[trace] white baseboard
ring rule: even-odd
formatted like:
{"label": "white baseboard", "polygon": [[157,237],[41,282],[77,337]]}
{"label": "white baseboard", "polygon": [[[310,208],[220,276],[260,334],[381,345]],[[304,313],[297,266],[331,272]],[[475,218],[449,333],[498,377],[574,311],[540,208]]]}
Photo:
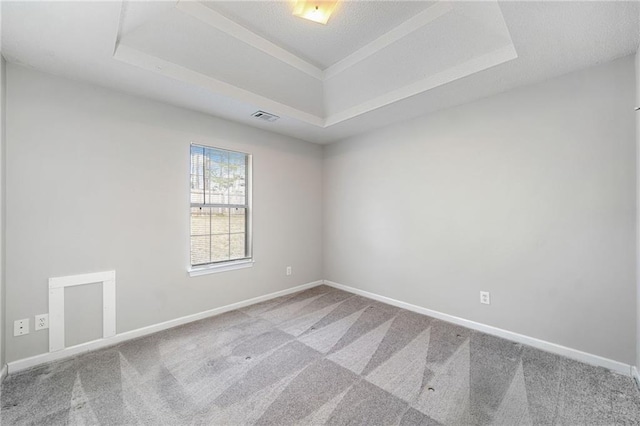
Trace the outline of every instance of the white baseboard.
{"label": "white baseboard", "polygon": [[634,377],[640,386],[640,376],[637,369],[627,364],[524,335],[436,311],[330,281],[326,280],[320,280],[217,308],[171,320],[165,322],[118,334],[112,337],[97,340],[66,348],[60,351],[41,354],[32,357],[10,362],[1,369],[0,376],[0,382],[7,374],[11,374],[43,364],[121,343],[126,341],[199,320],[217,315],[264,301],[304,290],[323,284],[388,304],[489,334],[527,345],[545,351],[563,356],[593,365],[600,366],[628,376]]}
{"label": "white baseboard", "polygon": [[278,297],[308,289],[323,284],[323,280],[320,280],[261,296],[224,306],[145,327],[121,333],[111,337],[100,339],[69,347],[59,351],[46,353],[23,359],[10,362],[5,367],[5,371],[8,367],[8,375],[43,364],[106,347],[171,328],[217,315]]}
{"label": "white baseboard", "polygon": [[339,289],[388,304],[462,326],[523,344],[548,352],[556,354],[592,365],[603,367],[627,376],[632,376],[632,367],[627,364],[556,344],[506,330],[450,315],[369,292],[330,281],[324,279],[324,284]]}
{"label": "white baseboard", "polygon": [[3,382],[6,377],[8,373],[8,369],[7,364],[5,364],[0,371],[0,384]]}
{"label": "white baseboard", "polygon": [[640,374],[637,367],[636,366],[632,366],[631,369],[631,374],[639,390],[640,390]]}

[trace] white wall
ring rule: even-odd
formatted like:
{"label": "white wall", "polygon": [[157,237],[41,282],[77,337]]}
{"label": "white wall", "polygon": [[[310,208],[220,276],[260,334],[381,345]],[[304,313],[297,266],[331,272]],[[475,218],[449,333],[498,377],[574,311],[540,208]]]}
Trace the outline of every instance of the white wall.
{"label": "white wall", "polygon": [[[7,72],[6,263],[7,331],[7,362],[47,352],[47,333],[41,330],[15,339],[9,331],[12,321],[47,312],[47,279],[51,277],[114,269],[117,274],[117,329],[120,333],[321,279],[322,147],[185,110],[33,71],[8,63]],[[191,278],[187,276],[189,241],[189,142],[253,153],[254,171],[254,255],[256,263],[253,268]],[[77,342],[100,336],[100,295],[96,287],[68,294],[71,319],[67,342]],[[295,274],[285,277],[285,266],[291,265]]]}
{"label": "white wall", "polygon": [[[325,152],[324,177],[324,277],[329,280],[463,318],[509,330],[629,364],[635,361],[636,305],[635,274],[635,176],[634,73],[633,56],[396,125],[329,146]],[[479,290],[491,291],[492,305],[479,304]]]}

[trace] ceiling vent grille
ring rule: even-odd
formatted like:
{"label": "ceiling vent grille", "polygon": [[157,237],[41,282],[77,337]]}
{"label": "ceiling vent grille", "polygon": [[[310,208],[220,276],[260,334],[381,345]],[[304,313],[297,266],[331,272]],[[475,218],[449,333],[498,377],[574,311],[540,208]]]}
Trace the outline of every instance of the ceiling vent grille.
{"label": "ceiling vent grille", "polygon": [[251,116],[259,119],[264,121],[273,122],[279,119],[280,117],[270,113],[263,111],[256,111],[256,112],[251,115]]}

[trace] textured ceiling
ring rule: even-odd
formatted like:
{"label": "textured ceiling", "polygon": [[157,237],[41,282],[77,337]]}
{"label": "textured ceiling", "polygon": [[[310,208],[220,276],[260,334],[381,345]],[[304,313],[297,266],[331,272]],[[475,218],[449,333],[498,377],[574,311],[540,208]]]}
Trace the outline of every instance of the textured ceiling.
{"label": "textured ceiling", "polygon": [[382,1],[378,2],[356,1],[340,1],[326,26],[292,17],[293,2],[271,1],[208,1],[203,3],[208,7],[219,12],[260,35],[299,56],[322,69],[327,68],[435,3],[430,1],[409,1],[402,2]]}
{"label": "textured ceiling", "polygon": [[[277,43],[275,36],[247,26],[253,11],[251,3],[238,2],[237,22],[228,19],[230,10],[221,15],[206,5],[195,2],[2,2],[2,53],[8,61],[63,76],[92,83],[315,142],[326,143],[400,121],[634,53],[638,45],[638,2],[515,2],[493,3],[499,12],[483,3],[418,3],[424,9],[408,18],[403,13],[384,22],[406,19],[377,38],[385,43],[365,44],[377,36],[367,28],[353,29],[355,43],[334,57],[343,59],[325,72],[294,51],[295,35]],[[271,110],[273,106],[282,119],[268,124],[249,117],[257,109]],[[282,28],[299,19],[286,15],[272,25]],[[326,49],[339,51],[347,41],[339,39]],[[402,2],[384,2],[404,10],[413,7]],[[304,79],[321,86],[309,91]],[[228,21],[205,16],[204,9]],[[375,9],[379,3],[357,2]],[[291,75],[304,75],[299,85]],[[438,10],[431,20],[420,18]],[[337,13],[347,14],[348,9],[342,8]],[[281,82],[272,78],[280,73]],[[344,77],[343,87],[336,83]]]}

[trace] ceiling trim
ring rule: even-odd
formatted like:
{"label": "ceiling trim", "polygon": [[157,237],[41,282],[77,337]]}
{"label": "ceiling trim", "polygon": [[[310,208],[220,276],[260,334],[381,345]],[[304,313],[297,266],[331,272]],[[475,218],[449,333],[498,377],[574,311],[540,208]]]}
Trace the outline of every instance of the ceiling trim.
{"label": "ceiling trim", "polygon": [[115,41],[114,40],[113,54],[114,54],[121,39],[123,35],[123,24],[125,17],[125,0],[123,0],[120,4],[120,10],[117,27]]}
{"label": "ceiling trim", "polygon": [[180,81],[195,85],[234,99],[254,105],[259,109],[265,109],[278,115],[290,117],[318,127],[324,127],[325,123],[324,118],[308,113],[271,99],[192,70],[174,63],[143,52],[127,45],[119,43],[113,56],[116,60]]}
{"label": "ceiling trim", "polygon": [[454,7],[448,2],[440,1],[413,17],[392,29],[386,33],[352,53],[346,57],[325,69],[323,73],[323,79],[326,80],[335,76],[365,59],[377,53],[386,47],[402,39],[408,35],[451,11]]}
{"label": "ceiling trim", "polygon": [[352,107],[328,116],[325,123],[325,128],[341,122],[412,96],[456,80],[517,58],[518,56],[513,43],[509,45],[463,63],[408,85]]}
{"label": "ceiling trim", "polygon": [[319,80],[323,80],[323,72],[321,69],[264,38],[215,11],[196,1],[181,0],[176,4],[176,8],[182,12],[232,36],[254,48],[258,49],[287,64]]}

